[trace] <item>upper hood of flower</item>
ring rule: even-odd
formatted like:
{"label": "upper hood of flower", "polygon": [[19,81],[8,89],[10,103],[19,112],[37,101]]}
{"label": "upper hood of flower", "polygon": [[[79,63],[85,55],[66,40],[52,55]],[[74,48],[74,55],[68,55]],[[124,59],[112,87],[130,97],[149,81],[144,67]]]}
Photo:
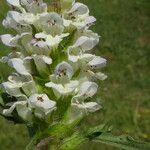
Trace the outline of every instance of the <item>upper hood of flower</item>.
{"label": "upper hood of flower", "polygon": [[89,10],[87,6],[81,3],[77,2],[76,3],[75,2],[73,6],[68,12],[68,14],[71,15],[75,16],[80,15],[82,15],[89,14]]}
{"label": "upper hood of flower", "polygon": [[98,85],[94,82],[86,81],[84,82],[80,85],[79,92],[73,97],[72,102],[75,101],[79,101],[79,102],[93,96],[97,93]]}

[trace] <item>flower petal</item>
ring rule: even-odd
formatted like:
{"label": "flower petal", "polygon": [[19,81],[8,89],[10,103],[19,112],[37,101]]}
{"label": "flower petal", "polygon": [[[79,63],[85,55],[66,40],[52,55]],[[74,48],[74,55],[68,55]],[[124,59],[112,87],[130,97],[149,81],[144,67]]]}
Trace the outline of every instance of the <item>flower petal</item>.
{"label": "flower petal", "polygon": [[86,26],[85,27],[87,28],[91,26],[95,21],[96,23],[96,18],[93,16],[87,16],[85,19],[85,24]]}
{"label": "flower petal", "polygon": [[97,43],[95,43],[93,38],[90,38],[85,36],[81,36],[75,43],[74,45],[75,47],[79,47],[83,50],[86,51],[90,50],[95,47]]}
{"label": "flower petal", "polygon": [[[27,22],[25,20],[25,16],[27,16],[23,13],[20,13],[16,11],[9,11],[7,14],[6,20],[5,18],[2,23],[6,28],[11,28],[15,30],[20,33],[27,32],[31,32],[31,28]],[[31,16],[30,17],[31,19]]]}
{"label": "flower petal", "polygon": [[37,33],[35,36],[35,38],[40,39],[45,39],[46,44],[51,48],[57,46],[58,46],[58,45],[63,39],[63,38],[68,36],[69,34],[70,33],[66,33],[59,35],[61,36],[57,35],[54,37],[49,34],[50,35],[48,35],[43,32],[41,33]]}
{"label": "flower petal", "polygon": [[0,36],[2,43],[6,45],[7,46],[13,47],[17,47],[18,38],[20,37],[16,36],[15,37],[9,34],[4,34],[6,35],[2,35]]}
{"label": "flower petal", "polygon": [[98,69],[103,67],[107,65],[106,64],[107,60],[101,57],[97,56],[95,56],[88,64],[91,68],[92,69]]}
{"label": "flower petal", "polygon": [[6,116],[12,116],[12,112],[16,109],[18,114],[23,120],[27,121],[31,121],[32,114],[31,109],[27,107],[27,101],[20,101],[13,103],[9,109],[5,109],[3,110],[3,114]]}
{"label": "flower petal", "polygon": [[8,4],[16,7],[20,7],[21,5],[20,4],[20,0],[7,0],[7,2]]}
{"label": "flower petal", "polygon": [[76,2],[68,13],[70,14],[77,15],[82,15],[90,13],[89,12],[89,10],[87,6],[81,3],[77,2],[77,4]]}
{"label": "flower petal", "polygon": [[31,1],[27,3],[28,2],[24,2],[24,0],[22,2],[22,4],[26,6],[27,11],[31,13],[36,14],[47,12],[47,5],[45,2],[44,4],[42,0],[35,0],[37,1],[33,0]]}
{"label": "flower petal", "polygon": [[55,94],[59,99],[60,96],[67,95],[71,94],[77,87],[79,83],[77,82],[79,81],[69,81],[71,82],[64,85],[64,86],[61,84],[56,84],[52,82],[46,83],[45,86],[48,87],[53,88]]}
{"label": "flower petal", "polygon": [[79,101],[83,99],[83,100],[90,97],[94,96],[96,94],[98,87],[98,85],[94,82],[92,82],[86,81],[82,83],[80,87],[79,91],[77,95],[73,97],[72,101],[75,101],[73,100],[77,101],[76,100]]}
{"label": "flower petal", "polygon": [[46,116],[47,114],[48,113],[54,110],[55,108],[56,110],[56,102],[49,99],[47,95],[45,94],[34,94],[30,96],[28,100],[29,103],[31,107],[35,109],[36,110],[40,110],[45,113]]}
{"label": "flower petal", "polygon": [[13,96],[18,97],[22,95],[22,93],[20,89],[21,85],[20,87],[20,84],[14,84],[10,82],[5,82],[1,84],[2,86],[9,95]]}
{"label": "flower petal", "polygon": [[89,102],[80,104],[73,103],[72,106],[75,106],[84,111],[91,112],[92,113],[99,110],[100,108],[101,110],[101,107],[98,103],[94,102]]}
{"label": "flower petal", "polygon": [[18,113],[18,114],[23,120],[27,121],[31,121],[33,116],[31,108],[27,107],[27,102],[25,102],[27,101],[23,102],[19,104],[20,103],[17,104],[16,109]]}
{"label": "flower petal", "polygon": [[26,68],[22,59],[18,58],[12,58],[14,59],[10,59],[8,62],[9,65],[16,70],[19,74],[23,75],[27,75],[30,76],[30,75]]}

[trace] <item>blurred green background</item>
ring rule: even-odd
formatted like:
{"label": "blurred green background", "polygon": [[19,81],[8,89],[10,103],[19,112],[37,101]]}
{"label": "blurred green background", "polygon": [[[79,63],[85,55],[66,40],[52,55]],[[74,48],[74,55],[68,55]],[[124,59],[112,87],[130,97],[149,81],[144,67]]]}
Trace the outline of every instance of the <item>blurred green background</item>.
{"label": "blurred green background", "polygon": [[[104,71],[108,76],[107,80],[100,84],[100,89],[99,94],[102,100],[103,109],[94,115],[89,116],[88,121],[84,122],[90,126],[102,123],[105,123],[109,125],[113,125],[113,132],[118,135],[123,134],[129,134],[138,139],[139,138],[145,141],[150,141],[150,48],[149,44],[150,40],[150,0],[79,0],[88,5],[92,16],[93,14],[97,19],[97,23],[92,29],[102,37],[100,43],[95,50],[95,53],[104,57],[108,60],[108,64]],[[26,129],[26,127],[18,125],[14,125],[0,117],[0,150],[23,150],[29,140]],[[90,143],[80,148],[82,150],[116,150],[116,148],[100,144]],[[8,10],[8,7],[5,0],[0,0],[0,22],[4,19]],[[0,73],[5,80],[10,70],[7,66],[0,64]],[[0,56],[6,55],[10,50],[6,47],[0,44]],[[0,34],[7,33],[7,30],[0,25]]]}

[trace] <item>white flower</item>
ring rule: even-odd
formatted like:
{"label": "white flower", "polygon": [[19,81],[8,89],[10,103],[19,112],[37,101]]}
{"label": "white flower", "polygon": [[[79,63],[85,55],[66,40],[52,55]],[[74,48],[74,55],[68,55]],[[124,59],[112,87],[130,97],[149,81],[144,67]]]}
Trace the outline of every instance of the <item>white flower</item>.
{"label": "white flower", "polygon": [[90,62],[85,63],[85,69],[83,73],[84,75],[82,76],[86,76],[85,75],[90,79],[95,79],[104,80],[108,77],[106,75],[100,72],[96,72],[98,71],[105,66],[106,66],[106,64],[107,60],[101,57],[97,56],[93,56],[93,58],[90,58],[92,59],[88,61]]}
{"label": "white flower", "polygon": [[68,12],[69,15],[74,16],[82,15],[89,14],[89,10],[87,6],[81,3],[77,2],[73,5],[73,6]]}
{"label": "white flower", "polygon": [[34,94],[30,96],[28,100],[29,105],[33,110],[34,108],[34,112],[35,116],[39,117],[40,118],[41,118],[47,115],[52,112],[52,111],[56,109],[56,102],[49,99],[47,95],[45,94]]}
{"label": "white flower", "polygon": [[7,3],[14,8],[16,8],[23,12],[25,12],[25,10],[20,4],[20,0],[7,0]]}
{"label": "white flower", "polygon": [[24,15],[16,11],[9,11],[7,14],[7,15],[6,19],[4,19],[2,24],[6,27],[9,28],[11,28],[15,30],[20,33],[25,32],[31,32],[31,28],[24,20]]}
{"label": "white flower", "polygon": [[26,94],[28,96],[34,93],[35,93],[36,89],[35,91],[35,85],[32,79],[30,78],[32,77],[26,76],[21,76],[17,74],[12,74],[12,75],[8,77],[8,81],[3,83],[2,82],[2,86],[8,94],[12,96],[19,97],[23,95],[24,94]]}
{"label": "white flower", "polygon": [[87,16],[85,19],[85,27],[84,25],[85,29],[88,29],[92,24],[93,26],[94,22],[96,22],[96,18],[93,16]]}
{"label": "white flower", "polygon": [[67,27],[72,25],[73,26],[79,29],[87,28],[93,24],[96,20],[93,16],[89,16],[89,10],[87,6],[81,3],[77,3],[79,2],[75,3],[71,9],[66,13],[68,13],[68,17],[65,17],[64,20],[64,26],[66,26]]}
{"label": "white flower", "polygon": [[60,15],[54,12],[50,12],[52,13],[47,13],[41,14],[39,18],[36,22],[35,26],[36,26],[40,29],[46,32],[47,34],[51,34],[53,36],[59,35],[62,34],[62,33],[64,29],[63,24],[63,20],[60,16]]}
{"label": "white flower", "polygon": [[9,66],[10,66],[16,70],[16,72],[22,75],[30,76],[30,75],[27,69],[24,64],[24,61],[22,59],[18,58],[12,58],[14,59],[10,59],[8,62]]}
{"label": "white flower", "polygon": [[7,3],[13,6],[20,7],[21,5],[20,4],[20,0],[7,0]]}
{"label": "white flower", "polygon": [[107,65],[106,64],[107,60],[101,57],[90,54],[83,53],[81,49],[80,48],[72,47],[74,46],[70,47],[69,46],[68,53],[68,59],[73,62],[76,67],[76,70],[81,70],[80,73],[80,77],[84,77],[83,78],[87,76],[87,77],[89,80],[95,78],[100,80],[104,80],[108,77],[106,75],[100,72],[96,72],[103,67]]}
{"label": "white flower", "polygon": [[68,63],[64,61],[63,62],[57,65],[55,69],[55,75],[60,77],[67,76],[68,76],[69,79],[71,79],[74,73],[72,66]]}
{"label": "white flower", "polygon": [[[94,39],[94,43],[97,43],[98,45],[100,37],[97,33],[96,33],[90,30],[85,30],[82,32],[79,31],[78,34],[81,36],[86,36],[90,38],[93,38]],[[79,32],[80,32],[80,33],[79,34]],[[97,44],[95,44],[95,45],[96,45]]]}
{"label": "white flower", "polygon": [[75,19],[71,20],[68,20],[64,18],[63,20],[65,21],[63,22],[65,27],[69,28],[73,27],[74,28],[75,27],[80,30],[88,29],[91,25],[93,25],[96,20],[96,18],[92,16],[81,16],[78,18],[79,17],[76,18],[72,17]]}
{"label": "white flower", "polygon": [[86,53],[84,53],[80,47],[70,46],[68,49],[68,60],[75,63],[76,62],[81,61],[79,62],[79,66],[80,68],[81,64],[80,62],[83,62],[83,60],[86,61],[92,60],[90,59],[94,57],[94,55]]}
{"label": "white flower", "polygon": [[59,84],[51,82],[45,84],[46,87],[52,88],[54,92],[56,97],[59,98],[62,96],[67,96],[73,94],[73,93],[78,86],[79,82],[77,81],[70,81],[69,83],[63,84]]}
{"label": "white flower", "polygon": [[22,58],[23,57],[21,53],[16,51],[14,51],[9,54],[7,55],[9,56],[3,56],[0,60],[0,62],[4,63],[8,63],[9,60],[13,58]]}
{"label": "white flower", "polygon": [[20,101],[10,104],[9,103],[6,105],[10,105],[12,106],[8,109],[4,109],[3,111],[3,115],[8,116],[12,116],[12,112],[16,109],[16,110],[18,114],[23,120],[27,121],[31,121],[32,117],[32,112],[30,108],[28,107],[27,106],[27,101]]}
{"label": "white flower", "polygon": [[74,46],[77,47],[81,48],[82,51],[87,51],[93,49],[98,43],[98,41],[93,38],[90,38],[85,36],[81,36],[75,43]]}
{"label": "white flower", "polygon": [[32,55],[32,54],[43,55],[49,56],[51,51],[51,49],[47,44],[46,42],[41,39],[37,39],[33,37],[31,33],[26,33],[22,34],[19,40],[21,44],[23,49],[28,53]]}
{"label": "white flower", "polygon": [[6,45],[6,46],[13,47],[18,47],[18,39],[21,37],[17,35],[15,36],[13,36],[9,34],[4,34],[6,35],[2,35],[0,36],[2,43]]}
{"label": "white flower", "polygon": [[25,6],[28,12],[35,14],[37,14],[47,12],[47,4],[42,2],[44,1],[42,0],[21,0],[21,4]]}
{"label": "white flower", "polygon": [[43,32],[42,33],[38,33],[34,36],[36,37],[34,38],[41,39],[45,40],[46,43],[50,48],[57,47],[59,43],[63,40],[63,38],[68,36],[69,34],[70,33],[66,33],[59,35],[54,36],[54,37],[49,34],[47,34]]}
{"label": "white flower", "polygon": [[34,40],[33,38],[29,44],[30,49],[33,54],[44,55],[49,56],[51,51],[51,49],[47,44],[47,43],[41,40],[37,40],[36,37]]}
{"label": "white flower", "polygon": [[22,93],[20,89],[20,85],[15,84],[10,82],[5,82],[3,83],[2,84],[2,88],[3,86],[5,90],[9,95],[18,97],[22,95]]}
{"label": "white flower", "polygon": [[84,103],[72,103],[72,106],[70,107],[75,107],[79,108],[75,110],[77,111],[90,112],[92,113],[99,110],[100,108],[101,110],[101,107],[98,103],[94,102],[88,102]]}
{"label": "white flower", "polygon": [[83,82],[80,86],[79,91],[77,94],[78,95],[76,95],[72,98],[72,102],[77,101],[77,102],[80,101],[84,100],[93,96],[97,93],[98,85],[94,82],[87,81]]}
{"label": "white flower", "polygon": [[107,60],[99,56],[95,56],[88,64],[88,66],[92,69],[99,69],[105,66],[106,66],[106,64]]}
{"label": "white flower", "polygon": [[55,70],[55,74],[52,74],[50,77],[51,82],[45,84],[47,88],[48,87],[53,88],[55,95],[58,97],[65,95],[69,95],[70,94],[76,89],[78,85],[78,81],[71,81],[71,79],[74,73],[72,66],[68,63],[64,61],[62,62],[56,66]]}
{"label": "white flower", "polygon": [[50,78],[51,82],[59,84],[65,84],[70,82],[70,80],[72,77],[74,73],[74,71],[71,65],[68,63],[64,61],[63,62],[57,65],[55,69],[54,74],[50,75]]}
{"label": "white flower", "polygon": [[105,65],[106,67],[106,64],[107,60],[98,56],[94,56],[86,65],[86,67],[85,72],[82,73],[88,75],[86,76],[93,79],[94,78],[101,80],[104,80],[108,77],[106,75],[100,72],[98,72],[96,71],[104,67]]}

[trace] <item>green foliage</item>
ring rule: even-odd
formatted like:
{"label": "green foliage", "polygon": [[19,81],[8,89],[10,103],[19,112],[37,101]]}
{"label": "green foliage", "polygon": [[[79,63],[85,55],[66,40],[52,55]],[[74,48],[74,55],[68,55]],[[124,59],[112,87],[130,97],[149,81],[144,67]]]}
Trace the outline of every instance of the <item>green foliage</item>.
{"label": "green foliage", "polygon": [[137,141],[135,141],[132,137],[124,135],[120,136],[114,136],[110,133],[103,133],[95,139],[94,140],[95,142],[99,142],[102,143],[116,147],[127,150],[149,150],[150,148],[150,144],[148,143],[141,142]]}
{"label": "green foliage", "polygon": [[89,129],[91,130],[86,131],[87,133],[85,134],[77,133],[70,137],[71,138],[66,139],[64,143],[63,144],[60,149],[63,150],[74,150],[82,144],[91,140],[91,141],[103,143],[109,145],[120,148],[120,149],[131,150],[149,150],[150,148],[150,143],[141,142],[137,141],[135,141],[132,137],[124,135],[119,136],[115,136],[110,133],[110,131],[106,131],[101,127],[103,126],[98,126],[94,128]]}

